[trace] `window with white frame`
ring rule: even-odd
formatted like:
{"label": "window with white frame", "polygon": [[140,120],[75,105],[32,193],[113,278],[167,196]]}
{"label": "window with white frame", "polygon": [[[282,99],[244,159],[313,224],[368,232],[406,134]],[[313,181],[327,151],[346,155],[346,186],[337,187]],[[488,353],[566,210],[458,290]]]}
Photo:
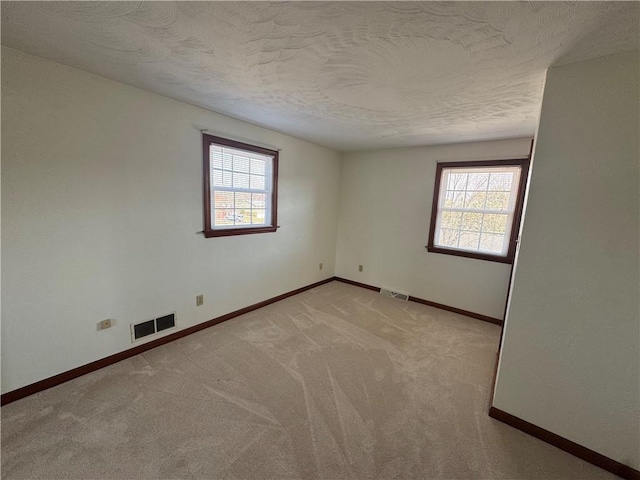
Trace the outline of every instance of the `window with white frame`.
{"label": "window with white frame", "polygon": [[525,184],[529,163],[528,159],[512,160],[438,163],[437,167],[428,250],[432,252],[449,254],[508,263],[512,262],[515,252],[518,226],[522,208]]}
{"label": "window with white frame", "polygon": [[204,234],[207,237],[272,232],[276,230],[277,206],[277,183],[278,151],[204,134],[204,200],[205,222]]}

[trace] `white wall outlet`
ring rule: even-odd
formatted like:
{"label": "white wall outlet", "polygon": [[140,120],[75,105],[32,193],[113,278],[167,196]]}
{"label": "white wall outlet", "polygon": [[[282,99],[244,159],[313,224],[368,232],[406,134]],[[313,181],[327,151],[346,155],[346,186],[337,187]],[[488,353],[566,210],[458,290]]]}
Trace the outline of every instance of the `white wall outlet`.
{"label": "white wall outlet", "polygon": [[202,294],[196,296],[196,306],[202,306],[204,303],[204,295]]}
{"label": "white wall outlet", "polygon": [[98,323],[98,330],[102,330],[110,328],[112,325],[112,320],[110,319],[106,319],[101,321]]}
{"label": "white wall outlet", "polygon": [[323,262],[319,263],[319,270],[323,270],[323,263],[321,263]]}
{"label": "white wall outlet", "polygon": [[358,270],[360,271],[358,272],[363,272],[363,265],[359,265]]}

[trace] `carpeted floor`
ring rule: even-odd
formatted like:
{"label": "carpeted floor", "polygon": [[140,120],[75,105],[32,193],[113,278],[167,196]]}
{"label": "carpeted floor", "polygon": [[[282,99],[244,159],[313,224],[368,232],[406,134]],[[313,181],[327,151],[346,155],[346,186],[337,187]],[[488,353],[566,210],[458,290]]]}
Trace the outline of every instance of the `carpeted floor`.
{"label": "carpeted floor", "polygon": [[486,416],[500,327],[412,302],[404,302],[340,282],[333,282],[150,351],[2,408],[2,478],[97,479],[179,478],[226,479],[469,479],[596,479],[617,477]]}

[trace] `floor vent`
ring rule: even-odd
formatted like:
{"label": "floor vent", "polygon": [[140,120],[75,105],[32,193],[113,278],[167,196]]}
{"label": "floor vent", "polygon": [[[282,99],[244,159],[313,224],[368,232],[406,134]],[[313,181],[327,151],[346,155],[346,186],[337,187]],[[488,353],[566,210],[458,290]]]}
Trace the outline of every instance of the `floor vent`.
{"label": "floor vent", "polygon": [[402,300],[408,300],[409,296],[409,294],[404,293],[396,291],[386,288],[382,287],[384,288],[381,288],[380,293],[386,296],[399,299]]}
{"label": "floor vent", "polygon": [[175,313],[167,315],[135,324],[131,324],[131,332],[132,342],[144,337],[160,332],[167,329],[175,327]]}

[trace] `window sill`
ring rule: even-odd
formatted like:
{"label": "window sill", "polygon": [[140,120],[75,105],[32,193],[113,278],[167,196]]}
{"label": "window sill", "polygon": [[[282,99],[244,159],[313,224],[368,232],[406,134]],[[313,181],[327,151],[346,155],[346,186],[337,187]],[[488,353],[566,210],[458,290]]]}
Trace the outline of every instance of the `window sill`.
{"label": "window sill", "polygon": [[269,226],[265,227],[259,227],[241,228],[227,229],[205,230],[203,233],[206,238],[228,236],[245,235],[252,234],[269,233],[276,232],[279,227],[273,226]]}
{"label": "window sill", "polygon": [[495,255],[457,250],[449,249],[428,245],[425,247],[429,252],[462,257],[495,262],[499,263],[512,264],[513,262],[513,255],[509,255],[504,257]]}

